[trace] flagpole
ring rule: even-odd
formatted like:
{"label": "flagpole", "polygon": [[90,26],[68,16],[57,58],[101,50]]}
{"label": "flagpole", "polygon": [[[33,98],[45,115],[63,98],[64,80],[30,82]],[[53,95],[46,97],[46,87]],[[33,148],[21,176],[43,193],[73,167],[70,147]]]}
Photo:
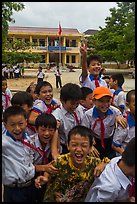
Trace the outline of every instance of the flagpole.
{"label": "flagpole", "polygon": [[59,34],[59,69],[61,66],[61,36]]}

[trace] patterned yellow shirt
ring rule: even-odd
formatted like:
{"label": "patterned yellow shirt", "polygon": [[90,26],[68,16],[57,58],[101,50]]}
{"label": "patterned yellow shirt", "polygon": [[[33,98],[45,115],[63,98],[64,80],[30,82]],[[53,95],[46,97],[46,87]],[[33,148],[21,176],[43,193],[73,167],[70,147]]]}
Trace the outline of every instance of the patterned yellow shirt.
{"label": "patterned yellow shirt", "polygon": [[45,193],[43,202],[56,202],[55,192],[56,194],[56,192],[60,194],[60,202],[80,202],[84,201],[85,198],[90,187],[94,180],[94,175],[93,175],[95,167],[99,164],[103,162],[108,163],[110,160],[107,158],[105,158],[101,161],[99,158],[88,156],[85,160],[84,164],[81,169],[76,168],[72,163],[70,156],[70,153],[67,154],[59,156],[56,165],[53,165],[59,169],[59,173],[57,174],[52,174],[47,185],[47,189]]}

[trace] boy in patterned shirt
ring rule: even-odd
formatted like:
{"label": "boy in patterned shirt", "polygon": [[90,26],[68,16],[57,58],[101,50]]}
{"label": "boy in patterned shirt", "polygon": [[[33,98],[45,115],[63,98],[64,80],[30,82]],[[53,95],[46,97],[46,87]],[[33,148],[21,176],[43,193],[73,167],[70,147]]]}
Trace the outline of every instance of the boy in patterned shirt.
{"label": "boy in patterned shirt", "polygon": [[[45,193],[44,200],[42,201],[47,202],[77,202],[84,201],[86,194],[89,189],[89,187],[94,180],[94,175],[99,176],[100,174],[104,169],[106,165],[110,160],[108,158],[104,158],[102,162],[99,158],[93,157],[92,158],[89,154],[93,143],[93,132],[89,129],[83,126],[78,125],[71,129],[68,135],[68,148],[70,152],[66,154],[62,155],[59,156],[53,165],[58,168],[59,172],[56,174],[50,174],[49,181],[47,184],[47,189]],[[42,185],[48,181],[48,177],[49,175],[45,172],[45,177],[41,176],[36,179],[35,181],[35,185],[38,189]]]}

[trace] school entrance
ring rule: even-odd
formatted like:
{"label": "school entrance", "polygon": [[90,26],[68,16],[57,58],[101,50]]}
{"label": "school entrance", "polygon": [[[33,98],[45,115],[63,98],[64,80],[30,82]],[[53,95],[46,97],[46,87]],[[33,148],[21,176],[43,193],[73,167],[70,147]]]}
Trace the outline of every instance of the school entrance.
{"label": "school entrance", "polygon": [[[49,53],[49,63],[55,62],[53,63],[59,64],[59,53]],[[61,55],[61,63],[62,61],[62,53]]]}

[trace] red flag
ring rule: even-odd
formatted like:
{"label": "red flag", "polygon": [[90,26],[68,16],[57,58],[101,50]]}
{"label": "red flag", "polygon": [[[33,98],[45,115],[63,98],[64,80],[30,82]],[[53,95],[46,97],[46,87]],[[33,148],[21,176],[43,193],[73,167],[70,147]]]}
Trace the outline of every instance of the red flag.
{"label": "red flag", "polygon": [[60,23],[59,24],[58,34],[61,35],[62,31],[62,29]]}

